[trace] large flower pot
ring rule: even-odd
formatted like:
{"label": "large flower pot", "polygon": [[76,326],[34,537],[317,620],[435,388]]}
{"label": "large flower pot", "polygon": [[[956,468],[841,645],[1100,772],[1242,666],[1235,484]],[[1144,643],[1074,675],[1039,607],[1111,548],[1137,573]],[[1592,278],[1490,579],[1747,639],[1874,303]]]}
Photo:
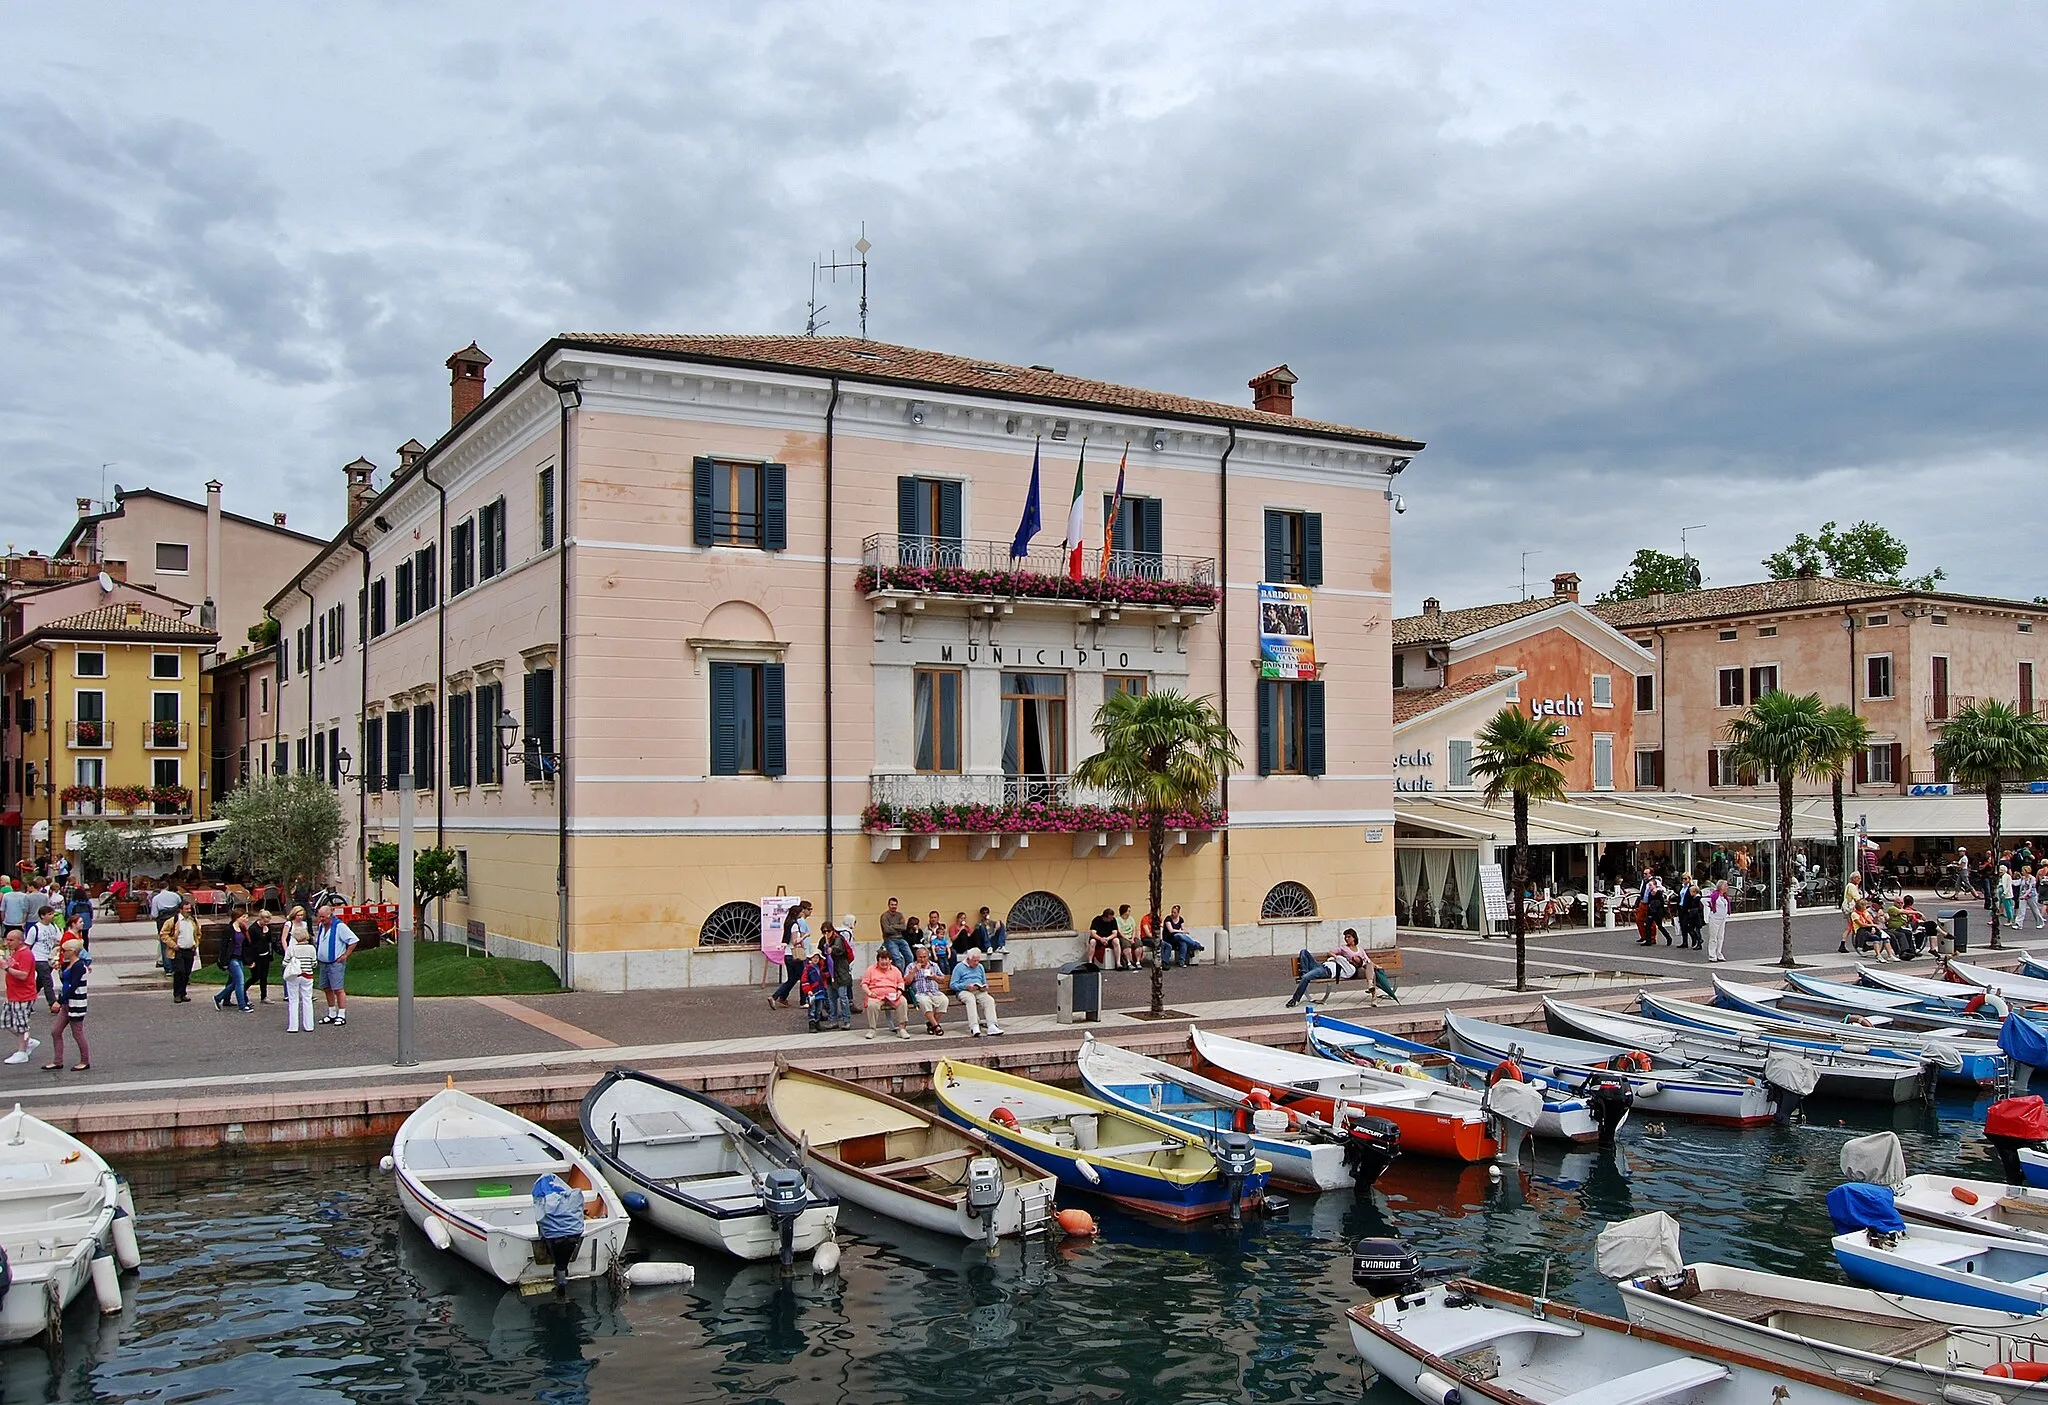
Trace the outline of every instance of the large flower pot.
{"label": "large flower pot", "polygon": [[116,899],[115,910],[116,919],[121,922],[133,922],[139,920],[141,911],[141,904],[136,901],[121,899]]}

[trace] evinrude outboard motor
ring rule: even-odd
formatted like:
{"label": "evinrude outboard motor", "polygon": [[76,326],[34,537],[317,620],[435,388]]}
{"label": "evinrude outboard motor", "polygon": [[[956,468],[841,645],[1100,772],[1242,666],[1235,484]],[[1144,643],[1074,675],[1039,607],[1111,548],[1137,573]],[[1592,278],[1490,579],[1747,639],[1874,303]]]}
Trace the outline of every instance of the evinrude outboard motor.
{"label": "evinrude outboard motor", "polygon": [[1355,1188],[1361,1191],[1368,1190],[1400,1153],[1400,1127],[1388,1119],[1366,1115],[1354,1115],[1343,1132],[1345,1164],[1354,1176]]}
{"label": "evinrude outboard motor", "polygon": [[2019,1153],[2022,1148],[2038,1150],[2048,1149],[2048,1108],[2038,1094],[1999,1100],[1987,1109],[1984,1134],[1998,1156],[2006,1182],[2011,1185],[2026,1184]]}
{"label": "evinrude outboard motor", "polygon": [[986,1237],[990,1245],[994,1245],[998,1237],[996,1212],[1002,1201],[1005,1189],[1001,1162],[992,1157],[982,1156],[971,1160],[966,1171],[967,1208],[970,1217],[985,1221]]}
{"label": "evinrude outboard motor", "polygon": [[1359,1239],[1352,1247],[1352,1270],[1354,1283],[1379,1297],[1405,1292],[1412,1287],[1422,1273],[1419,1255],[1404,1239],[1389,1236]]}
{"label": "evinrude outboard motor", "polygon": [[1804,1100],[1818,1086],[1819,1072],[1813,1064],[1799,1055],[1780,1049],[1767,1054],[1763,1072],[1765,1082],[1774,1092],[1776,1105],[1775,1121],[1778,1126],[1790,1126]]}
{"label": "evinrude outboard motor", "polygon": [[1617,1129],[1627,1120],[1636,1094],[1627,1083],[1619,1079],[1600,1079],[1589,1084],[1586,1093],[1597,1121],[1599,1146],[1609,1148],[1615,1146]]}
{"label": "evinrude outboard motor", "polygon": [[1249,1134],[1234,1131],[1223,1134],[1212,1149],[1218,1170],[1225,1177],[1230,1193],[1230,1213],[1233,1221],[1242,1217],[1241,1203],[1246,1179],[1257,1172],[1257,1158],[1255,1146]]}
{"label": "evinrude outboard motor", "polygon": [[764,1177],[762,1194],[764,1205],[772,1223],[779,1232],[781,1266],[788,1270],[793,1262],[793,1245],[796,1222],[809,1206],[809,1193],[804,1174],[796,1169],[774,1169]]}

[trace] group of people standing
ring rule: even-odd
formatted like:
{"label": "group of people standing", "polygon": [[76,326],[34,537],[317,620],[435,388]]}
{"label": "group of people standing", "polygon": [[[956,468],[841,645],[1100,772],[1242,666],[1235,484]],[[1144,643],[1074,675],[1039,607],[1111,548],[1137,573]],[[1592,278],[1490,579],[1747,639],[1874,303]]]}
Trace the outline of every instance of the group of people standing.
{"label": "group of people standing", "polygon": [[[330,904],[319,905],[310,924],[305,906],[295,904],[279,921],[266,908],[239,908],[221,937],[216,959],[226,978],[213,1003],[217,1010],[255,1013],[249,994],[253,985],[259,1003],[267,1003],[273,968],[278,970],[287,1007],[287,1033],[314,1031],[314,992],[319,990],[325,1006],[319,1025],[347,1025],[345,968],[360,940]],[[165,965],[173,977],[173,1003],[189,1003],[189,981],[200,950],[200,928],[191,897],[173,891],[157,931]]]}
{"label": "group of people standing", "polygon": [[65,1042],[67,1031],[76,1042],[79,1057],[73,1071],[89,1071],[91,1063],[84,1022],[87,1012],[87,986],[91,961],[84,921],[74,914],[61,929],[54,923],[55,908],[43,905],[32,928],[9,925],[5,933],[5,1029],[16,1036],[18,1049],[3,1060],[10,1065],[26,1064],[40,1044],[31,1034],[35,1003],[40,996],[52,1015],[50,1060],[42,1066],[48,1072],[65,1068]]}
{"label": "group of people standing", "polygon": [[1007,931],[982,907],[978,924],[967,926],[963,912],[949,929],[935,909],[925,927],[892,897],[882,918],[882,940],[871,965],[855,980],[858,956],[854,943],[855,916],[823,921],[813,950],[811,924],[813,905],[807,900],[794,905],[785,918],[782,943],[785,978],[769,998],[772,1008],[790,1008],[793,990],[804,1004],[809,1031],[851,1028],[856,983],[864,996],[870,1040],[886,1018],[900,1038],[909,1039],[908,1014],[913,1004],[923,1017],[928,1034],[944,1034],[944,1018],[954,1001],[961,1003],[971,1036],[1002,1035],[988,985],[983,953],[1006,950]]}
{"label": "group of people standing", "polygon": [[1698,879],[1688,873],[1674,887],[1666,885],[1653,869],[1644,869],[1633,914],[1640,945],[1656,946],[1661,938],[1663,944],[1704,951],[1708,963],[1724,963],[1727,922],[1732,908],[1727,879],[1720,879],[1703,887]]}

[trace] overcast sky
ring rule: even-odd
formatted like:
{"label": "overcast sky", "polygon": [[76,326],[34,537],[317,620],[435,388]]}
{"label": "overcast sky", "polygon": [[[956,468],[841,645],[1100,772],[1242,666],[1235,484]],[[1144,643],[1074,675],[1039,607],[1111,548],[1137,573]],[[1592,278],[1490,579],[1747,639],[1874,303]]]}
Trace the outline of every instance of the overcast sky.
{"label": "overcast sky", "polygon": [[[325,534],[341,525],[342,464],[362,453],[389,470],[397,443],[446,427],[446,355],[474,337],[508,371],[554,330],[801,331],[811,258],[870,233],[874,337],[1239,402],[1253,373],[1288,361],[1301,413],[1424,438],[1396,535],[1400,606],[1513,597],[1526,550],[1532,583],[1569,568],[1604,589],[1638,545],[1676,551],[1685,525],[1711,582],[1756,579],[1764,553],[1827,517],[1883,519],[1959,589],[2024,597],[2048,590],[2039,554],[2048,508],[2048,6],[1325,5],[1237,6],[754,4],[738,6],[94,5],[0,7],[0,452],[10,541],[49,550],[100,479],[191,494],[217,474],[233,508]],[[854,331],[854,296],[828,287],[833,332]]]}

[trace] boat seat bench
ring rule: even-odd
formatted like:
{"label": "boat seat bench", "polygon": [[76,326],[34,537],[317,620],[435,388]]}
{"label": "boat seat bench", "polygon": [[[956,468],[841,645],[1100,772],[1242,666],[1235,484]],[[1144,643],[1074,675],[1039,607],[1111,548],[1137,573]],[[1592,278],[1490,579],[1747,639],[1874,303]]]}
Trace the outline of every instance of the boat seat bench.
{"label": "boat seat bench", "polygon": [[913,1175],[943,1164],[971,1158],[975,1153],[971,1148],[957,1148],[916,1158],[892,1162],[868,1168],[874,1173],[891,1177],[900,1177]]}
{"label": "boat seat bench", "polygon": [[1552,1405],[1646,1405],[1726,1379],[1730,1373],[1727,1367],[1719,1363],[1691,1357],[1682,1357],[1615,1378],[1559,1398]]}
{"label": "boat seat bench", "polygon": [[1950,1336],[1952,1328],[1946,1324],[1934,1323],[1915,1326],[1863,1348],[1873,1354],[1903,1359],[1910,1357],[1924,1348],[1942,1342]]}
{"label": "boat seat bench", "polygon": [[1475,1348],[1517,1336],[1544,1336],[1577,1337],[1584,1335],[1582,1330],[1574,1326],[1485,1309],[1459,1309],[1455,1325],[1458,1330],[1444,1330],[1440,1337],[1436,1334],[1440,1329],[1433,1323],[1427,1347],[1435,1355],[1445,1358],[1455,1357]]}
{"label": "boat seat bench", "polygon": [[421,1181],[429,1183],[453,1180],[489,1180],[523,1178],[537,1179],[540,1175],[551,1173],[565,1176],[575,1168],[565,1159],[547,1162],[531,1162],[503,1165],[480,1165],[428,1170],[414,1169],[412,1174]]}
{"label": "boat seat bench", "polygon": [[1099,1146],[1095,1150],[1095,1155],[1115,1159],[1183,1149],[1190,1144],[1182,1139],[1165,1139],[1149,1142]]}

